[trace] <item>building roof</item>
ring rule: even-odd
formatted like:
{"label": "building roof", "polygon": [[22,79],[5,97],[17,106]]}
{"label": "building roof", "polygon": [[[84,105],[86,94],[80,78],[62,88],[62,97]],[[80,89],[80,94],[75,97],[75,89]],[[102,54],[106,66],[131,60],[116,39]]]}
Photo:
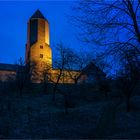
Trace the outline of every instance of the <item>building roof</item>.
{"label": "building roof", "polygon": [[90,62],[83,70],[83,72],[87,74],[88,75],[89,74],[90,75],[99,74],[105,77],[106,75],[101,69],[94,64],[95,63]]}
{"label": "building roof", "polygon": [[[0,70],[5,71],[17,71],[19,68],[19,65],[15,64],[10,64],[0,63]],[[24,67],[25,66],[20,66],[20,67]]]}
{"label": "building roof", "polygon": [[0,70],[12,71],[16,71],[17,67],[17,65],[9,64],[0,63]]}
{"label": "building roof", "polygon": [[46,21],[46,19],[42,13],[41,13],[39,9],[37,9],[35,13],[32,15],[30,19],[35,19],[33,18],[37,19],[40,18],[41,19],[45,19]]}

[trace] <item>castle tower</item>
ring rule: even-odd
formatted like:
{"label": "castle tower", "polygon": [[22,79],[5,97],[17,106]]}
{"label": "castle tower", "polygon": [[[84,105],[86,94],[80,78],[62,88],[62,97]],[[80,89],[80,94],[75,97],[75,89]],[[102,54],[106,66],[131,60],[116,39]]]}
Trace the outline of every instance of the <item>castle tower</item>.
{"label": "castle tower", "polygon": [[50,67],[51,69],[52,63],[52,54],[50,46],[49,33],[49,24],[48,22],[43,15],[38,9],[31,17],[28,22],[27,38],[26,51],[26,56],[25,60],[26,64],[30,64],[31,68],[33,65],[33,72],[31,73],[34,73],[32,77],[32,82],[41,82],[43,77],[42,76],[44,69],[46,69],[46,67]]}

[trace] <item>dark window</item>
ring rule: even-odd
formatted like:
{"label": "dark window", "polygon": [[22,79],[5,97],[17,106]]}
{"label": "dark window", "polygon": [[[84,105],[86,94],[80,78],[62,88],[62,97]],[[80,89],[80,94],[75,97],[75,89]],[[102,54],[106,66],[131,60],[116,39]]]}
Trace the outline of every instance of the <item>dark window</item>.
{"label": "dark window", "polygon": [[30,45],[32,45],[37,41],[38,35],[38,20],[31,20],[30,23]]}
{"label": "dark window", "polygon": [[43,54],[40,54],[40,58],[43,58]]}
{"label": "dark window", "polygon": [[40,49],[43,49],[43,47],[44,46],[40,45]]}

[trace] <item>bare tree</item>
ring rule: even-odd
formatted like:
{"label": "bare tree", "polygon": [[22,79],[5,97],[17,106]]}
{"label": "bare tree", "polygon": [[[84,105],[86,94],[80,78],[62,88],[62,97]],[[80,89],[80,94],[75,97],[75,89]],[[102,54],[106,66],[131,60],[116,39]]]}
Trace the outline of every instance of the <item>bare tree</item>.
{"label": "bare tree", "polygon": [[[116,65],[117,66],[119,71],[124,70],[122,83],[123,82],[127,84],[122,84],[122,87],[127,97],[127,103],[130,99],[130,97],[137,82],[136,74],[137,76],[139,72],[139,68],[140,44],[140,0],[116,0],[112,1],[104,0],[106,1],[96,0],[83,0],[77,3],[79,4],[73,9],[76,11],[76,15],[74,18],[80,30],[80,34],[79,35],[81,40],[86,43],[91,45],[96,51],[97,57],[102,56],[103,59],[108,56],[112,57],[113,64],[110,65],[112,65],[112,69],[114,69],[114,65]],[[126,104],[129,109],[128,105],[129,103]],[[134,54],[135,51],[135,56]],[[121,75],[116,75],[119,76]]]}
{"label": "bare tree", "polygon": [[19,90],[20,96],[22,96],[23,89],[26,85],[28,81],[29,83],[30,78],[30,74],[29,67],[27,64],[25,67],[23,59],[20,57],[18,61],[16,75],[16,83]]}
{"label": "bare tree", "polygon": [[[132,42],[135,41],[133,42],[137,41],[140,42],[140,29],[139,25],[140,15],[139,17],[140,9],[140,1],[128,0],[101,1],[89,0],[82,0],[76,9],[80,14],[79,15],[75,17],[78,22],[79,26],[83,29],[82,35],[86,35],[84,37],[85,41],[95,43],[97,44],[97,42],[101,45],[122,43],[122,44],[126,43],[133,46]],[[128,35],[124,38],[121,36],[125,34],[124,33]]]}
{"label": "bare tree", "polygon": [[140,76],[140,64],[138,60],[137,54],[135,53],[138,53],[134,50],[129,50],[129,52],[127,51],[128,52],[123,52],[123,56],[125,57],[123,63],[123,65],[122,70],[120,75],[119,73],[120,78],[119,76],[119,84],[118,84],[120,88],[124,94],[126,98],[126,109],[128,112],[132,109],[131,108],[130,100],[135,88],[138,83]]}
{"label": "bare tree", "polygon": [[22,96],[22,93],[25,82],[24,68],[24,62],[22,58],[20,57],[18,61],[17,68],[16,76],[16,80],[17,86],[19,90],[20,96]]}
{"label": "bare tree", "polygon": [[84,71],[83,71],[86,66],[91,60],[88,54],[82,53],[83,52],[79,53],[79,54],[72,51],[71,52],[72,56],[70,60],[69,62],[68,60],[67,66],[69,70],[68,72],[70,77],[74,82],[75,86],[76,89],[77,87],[78,81],[81,82],[83,81],[81,80],[85,80],[81,78],[84,77],[85,74]]}
{"label": "bare tree", "polygon": [[56,45],[58,46],[56,47],[58,52],[58,55],[55,61],[54,62],[55,67],[57,68],[57,72],[53,75],[55,75],[55,80],[52,79],[53,84],[54,82],[53,95],[53,102],[55,99],[55,94],[58,89],[58,85],[60,82],[63,83],[65,76],[65,69],[67,68],[67,64],[70,60],[72,57],[71,53],[67,53],[71,50],[69,48],[63,47],[65,46],[61,43]]}
{"label": "bare tree", "polygon": [[[70,106],[70,102],[69,98],[70,96],[71,90],[67,84],[66,84],[69,80],[70,78],[68,72],[69,74],[68,63],[71,62],[72,62],[73,56],[73,51],[69,48],[65,47],[62,43],[58,44],[57,45],[57,50],[58,54],[57,57],[54,62],[54,65],[56,69],[53,69],[52,72],[53,73],[51,78],[50,79],[51,81],[54,85],[53,92],[53,96],[52,100],[54,101],[55,100],[56,92],[57,91],[63,96],[64,100],[65,114],[68,114],[68,107]],[[61,87],[58,85],[61,84]]]}
{"label": "bare tree", "polygon": [[[94,0],[83,0],[77,3],[79,4],[73,8],[76,12],[76,16],[74,16],[74,20],[77,24],[77,25],[80,29],[80,35],[79,33],[80,38],[83,42],[88,43],[95,48],[97,56],[105,56],[105,57],[109,55],[115,59],[119,57],[122,52],[123,51],[127,51],[132,49],[132,48],[136,50],[139,56],[140,52],[140,1],[138,0],[115,0],[111,1],[105,0],[106,1]],[[121,62],[119,58],[116,62],[117,64],[117,61]]]}
{"label": "bare tree", "polygon": [[98,64],[98,69],[96,73],[96,78],[98,82],[99,89],[101,92],[102,90],[106,98],[107,96],[108,98],[108,93],[109,93],[111,89],[110,86],[110,80],[107,76],[107,75],[111,69],[111,68],[106,59],[103,60],[99,58],[95,59],[97,60],[94,60],[94,62],[97,66]]}
{"label": "bare tree", "polygon": [[42,79],[43,77],[42,81],[45,93],[46,91],[47,93],[47,90],[49,82],[53,82],[51,80],[51,75],[52,67],[47,63],[43,63],[43,71],[41,72],[42,74]]}

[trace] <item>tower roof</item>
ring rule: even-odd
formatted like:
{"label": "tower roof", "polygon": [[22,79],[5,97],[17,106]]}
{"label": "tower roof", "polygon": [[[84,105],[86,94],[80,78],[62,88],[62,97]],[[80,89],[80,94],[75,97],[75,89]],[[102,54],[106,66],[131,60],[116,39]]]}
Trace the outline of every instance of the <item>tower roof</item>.
{"label": "tower roof", "polygon": [[38,18],[45,19],[46,20],[42,13],[41,13],[39,9],[37,10],[36,11],[33,15],[32,15],[30,19]]}

